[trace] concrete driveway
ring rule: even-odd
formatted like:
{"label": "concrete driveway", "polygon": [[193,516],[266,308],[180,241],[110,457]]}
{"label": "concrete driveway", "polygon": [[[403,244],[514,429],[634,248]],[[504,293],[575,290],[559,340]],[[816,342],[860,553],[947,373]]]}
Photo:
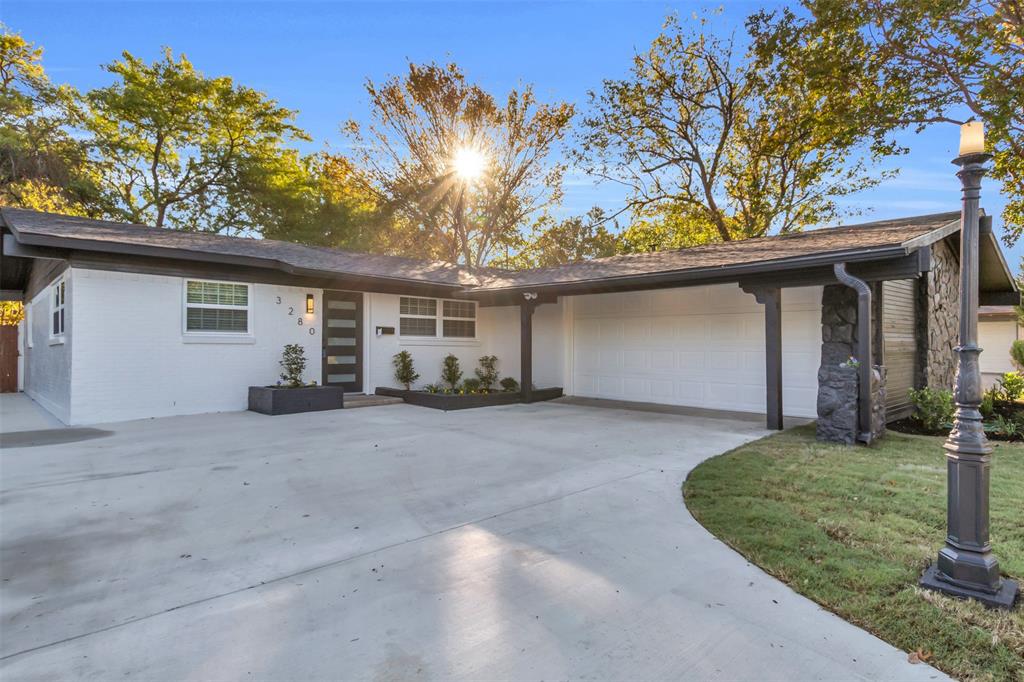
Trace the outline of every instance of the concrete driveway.
{"label": "concrete driveway", "polygon": [[545,679],[937,679],[935,669],[907,664],[905,654],[831,615],[755,568],[703,530],[686,511],[679,492],[685,473],[700,461],[764,434],[759,422],[547,403],[445,413],[402,405],[279,417],[234,413],[130,422],[102,427],[111,434],[75,442],[3,449],[2,454],[2,577],[0,673],[4,679]]}

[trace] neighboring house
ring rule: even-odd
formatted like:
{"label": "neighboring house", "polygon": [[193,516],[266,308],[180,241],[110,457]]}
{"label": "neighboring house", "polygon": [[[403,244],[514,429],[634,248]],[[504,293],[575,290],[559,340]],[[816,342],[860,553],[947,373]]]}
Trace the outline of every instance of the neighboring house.
{"label": "neighboring house", "polygon": [[980,306],[978,320],[979,345],[984,351],[979,358],[985,388],[990,387],[1002,374],[1017,370],[1012,361],[1009,352],[1010,347],[1014,340],[1022,339],[1021,328],[1016,310],[1012,305]]}
{"label": "neighboring house", "polygon": [[[245,408],[247,386],[275,383],[282,346],[303,343],[310,361],[306,378],[363,393],[395,384],[390,360],[400,349],[411,351],[423,383],[438,381],[442,356],[454,352],[469,374],[482,354],[498,355],[501,374],[523,379],[525,400],[532,386],[561,386],[571,395],[765,413],[770,427],[780,427],[782,414],[831,420],[859,416],[860,437],[870,440],[866,419],[887,405],[889,418],[906,413],[908,388],[925,385],[951,386],[957,325],[958,213],[946,213],[664,252],[623,256],[518,272],[463,267],[272,241],[175,231],[6,208],[0,211],[3,234],[1,287],[7,297],[26,300],[24,391],[69,425]],[[1013,304],[1020,296],[993,235],[982,234],[980,287],[982,304]],[[874,397],[849,395],[849,376],[836,368],[850,355],[866,360],[860,380],[871,376],[871,363],[885,366],[886,382],[876,382]]]}

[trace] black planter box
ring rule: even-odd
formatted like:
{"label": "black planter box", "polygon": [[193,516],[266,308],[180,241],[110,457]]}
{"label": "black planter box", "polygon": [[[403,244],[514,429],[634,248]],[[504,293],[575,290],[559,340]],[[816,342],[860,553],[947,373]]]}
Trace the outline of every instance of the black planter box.
{"label": "black planter box", "polygon": [[[492,406],[514,404],[522,402],[520,392],[508,392],[500,391],[484,394],[480,393],[463,395],[439,393],[433,393],[384,387],[379,387],[375,390],[378,395],[402,398],[406,403],[446,411]],[[532,402],[554,399],[562,395],[562,388],[534,389]]]}
{"label": "black planter box", "polygon": [[344,389],[336,386],[314,386],[298,388],[287,388],[272,386],[250,386],[248,396],[248,410],[270,415],[277,415],[338,409],[344,406]]}

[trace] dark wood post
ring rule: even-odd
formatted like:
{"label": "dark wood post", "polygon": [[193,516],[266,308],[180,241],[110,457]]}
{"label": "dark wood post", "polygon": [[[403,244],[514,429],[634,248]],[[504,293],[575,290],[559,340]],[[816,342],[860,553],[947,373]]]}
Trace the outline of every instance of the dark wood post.
{"label": "dark wood post", "polygon": [[773,288],[764,291],[766,355],[766,394],[767,428],[775,430],[783,430],[782,361],[782,334],[781,289]]}
{"label": "dark wood post", "polygon": [[764,306],[765,316],[766,399],[766,424],[768,429],[783,430],[782,361],[782,328],[781,305],[781,289],[777,287],[757,286],[741,286],[744,291],[755,296],[757,301]]}
{"label": "dark wood post", "polygon": [[532,391],[533,387],[532,366],[533,345],[532,340],[532,316],[537,304],[537,294],[531,294],[527,293],[520,304],[521,320],[520,336],[521,354],[521,374],[520,378],[521,398],[524,403],[532,403]]}

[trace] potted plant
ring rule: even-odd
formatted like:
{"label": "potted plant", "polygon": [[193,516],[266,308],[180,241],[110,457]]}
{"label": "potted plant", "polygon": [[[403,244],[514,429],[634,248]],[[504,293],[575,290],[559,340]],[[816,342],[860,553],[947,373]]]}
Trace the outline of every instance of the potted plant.
{"label": "potted plant", "polygon": [[344,389],[336,386],[320,386],[313,382],[306,384],[303,380],[306,364],[304,349],[300,344],[289,344],[284,347],[280,364],[282,370],[278,384],[271,386],[250,386],[248,397],[249,410],[265,414],[276,415],[336,409],[344,407]]}

